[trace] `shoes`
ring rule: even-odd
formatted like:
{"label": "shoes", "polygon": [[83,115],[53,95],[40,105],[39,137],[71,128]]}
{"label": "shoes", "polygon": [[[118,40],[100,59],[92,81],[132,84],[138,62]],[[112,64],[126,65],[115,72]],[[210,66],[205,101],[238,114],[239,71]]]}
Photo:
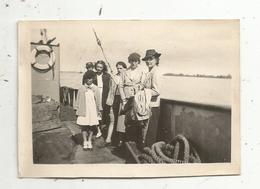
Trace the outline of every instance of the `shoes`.
{"label": "shoes", "polygon": [[88,143],[88,149],[92,150],[93,149],[92,142],[90,140]]}
{"label": "shoes", "polygon": [[96,138],[98,138],[102,136],[102,133],[99,131],[96,136]]}
{"label": "shoes", "polygon": [[89,147],[89,142],[88,141],[84,141],[83,146],[83,150],[87,150]]}
{"label": "shoes", "polygon": [[104,141],[107,143],[111,143],[111,139],[108,139],[108,138]]}
{"label": "shoes", "polygon": [[92,142],[90,141],[85,141],[83,144],[83,150],[92,150],[93,148]]}

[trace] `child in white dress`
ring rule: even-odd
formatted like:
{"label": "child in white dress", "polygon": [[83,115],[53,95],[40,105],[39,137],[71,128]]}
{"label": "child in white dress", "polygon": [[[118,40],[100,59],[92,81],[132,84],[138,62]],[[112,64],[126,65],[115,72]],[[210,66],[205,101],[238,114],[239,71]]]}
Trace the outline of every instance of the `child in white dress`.
{"label": "child in white dress", "polygon": [[89,70],[84,74],[83,79],[83,85],[79,88],[77,96],[76,111],[77,109],[76,114],[78,115],[77,120],[77,124],[81,127],[83,139],[83,148],[84,150],[91,149],[93,148],[92,143],[92,136],[96,129],[96,125],[100,124],[99,123],[100,112],[101,108],[100,100],[100,94],[99,90],[97,86],[93,84],[93,80],[95,76],[95,72],[91,70]]}

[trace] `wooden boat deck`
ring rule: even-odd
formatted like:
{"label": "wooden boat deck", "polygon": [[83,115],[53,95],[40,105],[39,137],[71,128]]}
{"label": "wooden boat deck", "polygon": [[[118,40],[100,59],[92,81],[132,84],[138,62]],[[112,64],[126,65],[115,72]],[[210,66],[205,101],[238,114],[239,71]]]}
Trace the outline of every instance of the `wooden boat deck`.
{"label": "wooden boat deck", "polygon": [[[33,134],[33,157],[34,163],[39,164],[81,164],[110,163],[114,163],[121,164],[126,162],[122,157],[117,156],[114,152],[114,148],[110,146],[104,146],[104,140],[102,137],[98,139],[94,139],[92,151],[84,151],[81,145],[77,143],[77,139],[81,139],[80,132],[76,136],[76,140],[71,137],[72,135],[71,129],[75,123],[71,121],[67,121],[62,124],[62,127],[57,127],[57,129],[50,130],[41,132],[37,132]],[[77,131],[75,128],[73,135]]]}

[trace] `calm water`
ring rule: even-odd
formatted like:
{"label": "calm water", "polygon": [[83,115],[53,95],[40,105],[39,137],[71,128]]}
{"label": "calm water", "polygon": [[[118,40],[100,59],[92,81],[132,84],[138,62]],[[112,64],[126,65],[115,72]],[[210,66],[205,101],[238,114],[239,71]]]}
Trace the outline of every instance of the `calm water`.
{"label": "calm water", "polygon": [[[168,76],[162,76],[160,81],[161,95],[162,98],[182,101],[198,103],[215,105],[220,106],[224,106],[231,107],[231,79],[208,78],[192,77]],[[60,76],[60,80],[61,86],[65,86],[73,88],[79,88],[82,81],[83,73],[73,72],[61,72]]]}

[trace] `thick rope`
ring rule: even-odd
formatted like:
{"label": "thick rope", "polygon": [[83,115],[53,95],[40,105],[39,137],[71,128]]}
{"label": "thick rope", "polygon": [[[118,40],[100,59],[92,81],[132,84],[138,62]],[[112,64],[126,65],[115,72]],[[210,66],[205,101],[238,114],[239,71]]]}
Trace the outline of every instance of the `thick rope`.
{"label": "thick rope", "polygon": [[169,163],[176,163],[176,162],[175,160],[168,157],[163,153],[162,149],[165,148],[166,145],[165,142],[159,142],[154,144],[153,144],[152,148],[156,153],[164,162]]}
{"label": "thick rope", "polygon": [[149,164],[154,163],[156,162],[154,162],[152,157],[146,154],[142,154],[140,155],[139,155],[138,159],[142,162],[147,163],[151,163]]}
{"label": "thick rope", "polygon": [[[189,145],[190,147],[188,140],[182,135],[178,135],[169,143],[175,146],[175,148],[179,148],[178,140],[179,141],[181,141],[182,142],[184,146],[183,153],[183,159],[184,163],[188,163],[189,161],[190,149]],[[173,158],[175,159],[179,158],[177,157],[179,156],[175,157],[177,154],[176,154],[175,153]],[[178,149],[176,153],[180,151],[179,149]],[[176,147],[175,145],[176,143]],[[178,154],[179,155],[179,152]]]}
{"label": "thick rope", "polygon": [[149,155],[151,156],[155,163],[164,163],[164,162],[160,157],[156,155],[155,151],[150,149],[151,148],[146,147],[145,149],[144,147],[144,152],[145,152]]}
{"label": "thick rope", "polygon": [[[144,153],[140,155],[138,157],[142,164],[143,163],[201,163],[201,161],[199,155],[195,149],[194,147],[190,146],[188,140],[182,135],[178,135],[168,144],[162,141],[153,144],[151,148],[147,147],[144,148]],[[183,152],[183,160],[177,159],[179,158],[181,153],[180,154],[181,149]]]}

